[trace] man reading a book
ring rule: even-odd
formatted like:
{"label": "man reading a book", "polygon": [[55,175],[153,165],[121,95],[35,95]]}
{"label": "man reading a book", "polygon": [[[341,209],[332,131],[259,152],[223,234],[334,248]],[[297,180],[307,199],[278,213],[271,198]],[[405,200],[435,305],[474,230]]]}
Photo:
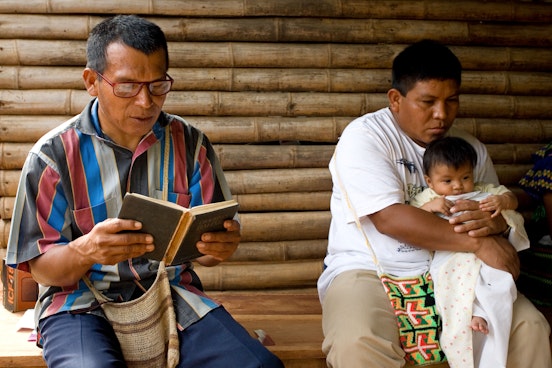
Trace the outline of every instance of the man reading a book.
{"label": "man reading a book", "polygon": [[[104,295],[113,300],[126,301],[139,297],[154,281],[159,263],[143,256],[156,247],[152,235],[140,232],[141,222],[117,218],[126,191],[166,200],[188,207],[230,199],[231,195],[212,145],[203,134],[179,117],[163,112],[162,108],[173,81],[168,72],[168,49],[164,34],[158,26],[138,16],[117,16],[103,21],[93,28],[87,43],[87,65],[83,72],[84,85],[93,98],[81,113],[48,133],[32,149],[24,165],[14,210],[7,254],[8,264],[30,272],[41,285],[36,311],[39,345],[43,347],[43,355],[48,367],[126,367],[117,338],[82,278],[86,275]],[[190,262],[167,267],[178,328],[180,355],[179,367],[282,367],[281,361],[247,333],[222,307],[202,293],[201,284]],[[202,265],[213,266],[233,255],[240,240],[240,224],[235,220],[225,220],[225,231],[205,233],[196,245],[203,255],[195,260]]]}

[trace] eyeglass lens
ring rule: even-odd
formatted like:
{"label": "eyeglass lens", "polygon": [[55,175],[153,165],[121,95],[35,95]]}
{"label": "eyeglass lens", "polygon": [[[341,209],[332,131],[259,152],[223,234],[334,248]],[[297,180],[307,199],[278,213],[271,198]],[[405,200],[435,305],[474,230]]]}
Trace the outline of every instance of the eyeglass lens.
{"label": "eyeglass lens", "polygon": [[104,76],[100,73],[96,72],[102,79],[112,87],[114,95],[120,97],[124,97],[129,98],[138,95],[143,85],[146,85],[151,95],[155,96],[159,96],[164,95],[169,92],[172,86],[173,80],[167,73],[166,77],[169,79],[164,80],[149,82],[117,82],[115,83],[110,81]]}
{"label": "eyeglass lens", "polygon": [[121,97],[132,97],[137,95],[144,84],[146,85],[150,93],[155,96],[160,96],[165,94],[169,92],[171,88],[172,84],[172,80],[166,80],[162,81],[157,81],[145,83],[130,82],[114,83],[113,90],[115,95]]}

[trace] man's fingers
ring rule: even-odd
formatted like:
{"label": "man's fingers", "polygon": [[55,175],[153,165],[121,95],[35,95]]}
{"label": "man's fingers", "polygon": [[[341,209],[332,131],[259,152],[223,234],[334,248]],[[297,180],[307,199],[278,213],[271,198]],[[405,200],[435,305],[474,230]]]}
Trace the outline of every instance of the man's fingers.
{"label": "man's fingers", "polygon": [[457,200],[454,205],[451,209],[451,212],[454,213],[466,211],[474,211],[479,209],[479,202],[471,200]]}
{"label": "man's fingers", "polygon": [[459,224],[454,226],[454,231],[458,233],[466,233],[473,237],[482,237],[486,236],[491,235],[491,228],[486,226],[486,221],[480,220],[475,220],[468,222]]}

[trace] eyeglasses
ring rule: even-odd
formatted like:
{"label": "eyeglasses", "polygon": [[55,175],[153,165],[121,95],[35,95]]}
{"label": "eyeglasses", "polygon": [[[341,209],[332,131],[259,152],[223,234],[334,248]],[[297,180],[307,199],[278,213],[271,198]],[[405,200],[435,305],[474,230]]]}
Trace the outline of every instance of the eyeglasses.
{"label": "eyeglasses", "polygon": [[168,79],[149,82],[111,82],[104,76],[100,73],[96,71],[97,75],[98,75],[107,83],[111,86],[113,90],[113,94],[118,97],[129,98],[137,96],[145,84],[150,94],[154,96],[161,96],[167,94],[171,90],[174,79],[167,74],[165,75]]}

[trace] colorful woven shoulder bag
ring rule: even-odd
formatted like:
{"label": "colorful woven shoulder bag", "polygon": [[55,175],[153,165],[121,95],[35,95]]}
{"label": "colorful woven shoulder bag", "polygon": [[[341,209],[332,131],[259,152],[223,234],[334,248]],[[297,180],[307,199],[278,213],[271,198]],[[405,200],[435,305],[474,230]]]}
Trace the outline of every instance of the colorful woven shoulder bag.
{"label": "colorful woven shoulder bag", "polygon": [[405,277],[399,277],[385,273],[378,261],[375,253],[362,226],[354,208],[351,203],[339,175],[335,162],[336,154],[334,153],[333,163],[341,191],[355,219],[356,226],[363,235],[365,242],[371,253],[384,289],[389,298],[397,319],[402,349],[406,352],[405,359],[408,365],[424,366],[447,361],[445,354],[441,348],[439,341],[439,335],[442,327],[441,320],[436,310],[433,283],[429,271],[417,276]]}

